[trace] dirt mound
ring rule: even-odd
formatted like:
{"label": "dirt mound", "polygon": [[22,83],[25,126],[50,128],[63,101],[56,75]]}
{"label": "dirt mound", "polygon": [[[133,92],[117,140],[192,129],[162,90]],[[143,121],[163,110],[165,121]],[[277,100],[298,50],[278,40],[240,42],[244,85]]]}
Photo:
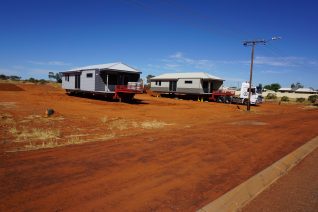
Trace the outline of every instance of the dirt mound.
{"label": "dirt mound", "polygon": [[9,83],[0,83],[0,91],[23,91],[25,90],[15,84]]}

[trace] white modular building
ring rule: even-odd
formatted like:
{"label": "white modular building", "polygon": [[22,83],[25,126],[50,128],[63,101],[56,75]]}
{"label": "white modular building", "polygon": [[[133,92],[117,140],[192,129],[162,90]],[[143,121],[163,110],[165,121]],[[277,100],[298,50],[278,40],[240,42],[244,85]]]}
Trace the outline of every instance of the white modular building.
{"label": "white modular building", "polygon": [[118,94],[129,93],[130,98],[134,93],[138,93],[142,92],[142,86],[139,82],[141,72],[136,69],[121,62],[115,63],[109,63],[105,64],[93,65],[82,67],[76,68],[63,72],[61,72],[62,76],[62,86],[66,91],[68,93],[95,93],[118,97]]}
{"label": "white modular building", "polygon": [[210,94],[214,91],[219,90],[222,85],[224,80],[218,77],[209,74],[204,72],[193,72],[191,73],[170,73],[164,74],[151,78],[151,90],[160,93],[188,94],[196,94],[201,95]]}

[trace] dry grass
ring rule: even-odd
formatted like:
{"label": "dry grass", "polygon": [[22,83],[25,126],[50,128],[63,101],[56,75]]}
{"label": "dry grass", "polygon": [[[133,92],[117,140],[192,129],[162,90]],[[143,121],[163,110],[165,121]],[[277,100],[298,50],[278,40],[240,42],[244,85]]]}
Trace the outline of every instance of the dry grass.
{"label": "dry grass", "polygon": [[0,108],[9,109],[16,108],[16,102],[0,102]]}
{"label": "dry grass", "polygon": [[155,129],[162,128],[167,125],[171,125],[164,122],[155,120],[139,122],[126,119],[122,118],[118,118],[108,119],[107,117],[103,117],[101,120],[103,124],[107,125],[109,130],[125,130],[134,128],[147,129]]}
{"label": "dry grass", "polygon": [[308,110],[313,109],[318,109],[318,105],[310,105],[302,107],[302,109]]}
{"label": "dry grass", "polygon": [[28,142],[30,143],[26,145],[25,144],[24,149],[19,150],[22,151],[26,151],[42,149],[50,148],[54,148],[60,146],[62,146],[54,139],[49,139],[51,140],[44,141],[40,144],[34,143],[32,141]]}
{"label": "dry grass", "polygon": [[61,83],[57,83],[51,82],[47,84],[50,85],[53,87],[57,88],[61,88]]}
{"label": "dry grass", "polygon": [[104,124],[106,124],[108,122],[108,118],[109,117],[105,116],[101,118],[101,122]]}
{"label": "dry grass", "polygon": [[267,123],[259,121],[249,120],[244,120],[242,121],[232,122],[231,125],[240,125],[238,126],[252,125],[259,126],[268,125]]}
{"label": "dry grass", "polygon": [[67,140],[66,145],[71,145],[85,143],[86,141],[77,136],[73,137],[71,137],[71,138]]}
{"label": "dry grass", "polygon": [[18,133],[18,129],[17,131],[16,127],[11,127],[9,130],[10,133],[14,136],[16,136]]}
{"label": "dry grass", "polygon": [[120,118],[116,118],[118,119],[113,119],[108,122],[108,128],[111,130],[116,130],[114,129],[123,130],[131,128],[131,122],[128,120]]}
{"label": "dry grass", "polygon": [[1,123],[7,125],[15,125],[16,123],[14,119],[4,119],[6,120],[1,120]]}
{"label": "dry grass", "polygon": [[146,129],[155,129],[162,128],[167,125],[168,125],[167,123],[160,121],[153,120],[151,121],[145,121],[140,123],[141,128]]}
{"label": "dry grass", "polygon": [[47,123],[53,121],[60,121],[64,120],[64,117],[60,116],[55,116],[47,117],[43,115],[42,116],[40,115],[28,115],[30,116],[26,116],[22,121],[21,119],[20,123],[32,122],[41,123]]}
{"label": "dry grass", "polygon": [[104,141],[112,139],[116,137],[116,135],[114,134],[106,134],[108,135],[103,135],[93,139],[89,140],[90,141],[94,141],[99,140]]}
{"label": "dry grass", "polygon": [[30,139],[37,140],[44,140],[55,139],[59,137],[60,135],[60,131],[56,129],[43,129],[35,128],[30,131],[24,130],[19,133],[16,135],[19,141],[20,140],[26,140]]}
{"label": "dry grass", "polygon": [[0,124],[3,125],[15,125],[16,123],[15,121],[10,114],[6,113],[2,113],[4,114],[0,114]]}

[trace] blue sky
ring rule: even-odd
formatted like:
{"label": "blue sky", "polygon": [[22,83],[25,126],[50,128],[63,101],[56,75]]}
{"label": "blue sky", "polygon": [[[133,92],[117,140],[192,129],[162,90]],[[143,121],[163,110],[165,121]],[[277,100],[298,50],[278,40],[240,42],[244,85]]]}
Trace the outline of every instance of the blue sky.
{"label": "blue sky", "polygon": [[278,82],[284,87],[289,87],[291,83],[300,82],[306,86],[318,89],[318,4],[314,0],[292,1],[265,1],[227,0],[221,1],[143,0],[115,0],[101,1],[91,0],[83,1],[59,0],[31,1],[1,0],[0,15],[0,73],[20,75],[24,78],[34,77],[46,79],[49,71],[57,72],[80,66],[114,62],[120,61],[137,68],[143,72],[143,77],[149,74],[156,75],[172,72],[184,72],[203,71],[224,78],[227,85],[234,86],[243,81],[248,80],[251,48],[242,46],[242,40],[257,39],[268,39],[276,35],[282,36],[281,40],[269,42],[266,46],[260,45],[255,48],[254,84],[262,83],[264,85],[269,83]]}

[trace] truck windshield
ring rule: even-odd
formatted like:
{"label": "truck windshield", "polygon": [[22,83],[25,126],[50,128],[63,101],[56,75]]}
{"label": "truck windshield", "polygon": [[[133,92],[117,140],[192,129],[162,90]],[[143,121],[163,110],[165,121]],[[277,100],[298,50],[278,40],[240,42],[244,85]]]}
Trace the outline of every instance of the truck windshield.
{"label": "truck windshield", "polygon": [[[251,88],[251,93],[254,94],[256,93],[256,89],[255,88]],[[249,88],[248,87],[247,92],[249,92]]]}

